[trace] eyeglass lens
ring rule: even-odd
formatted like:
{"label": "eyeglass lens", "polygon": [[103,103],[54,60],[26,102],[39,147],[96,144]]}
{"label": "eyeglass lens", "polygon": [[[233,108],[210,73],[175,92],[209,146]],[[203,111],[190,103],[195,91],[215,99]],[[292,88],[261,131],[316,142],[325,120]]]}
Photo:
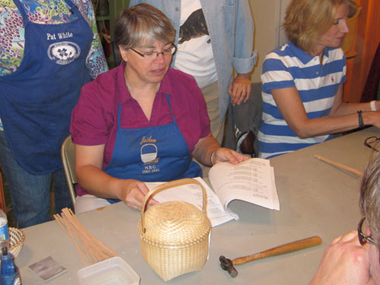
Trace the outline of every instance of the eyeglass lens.
{"label": "eyeglass lens", "polygon": [[148,59],[154,59],[158,57],[160,55],[166,56],[173,55],[176,50],[176,48],[174,44],[173,44],[169,47],[164,49],[162,52],[154,51],[150,53],[145,53],[144,57],[145,56]]}

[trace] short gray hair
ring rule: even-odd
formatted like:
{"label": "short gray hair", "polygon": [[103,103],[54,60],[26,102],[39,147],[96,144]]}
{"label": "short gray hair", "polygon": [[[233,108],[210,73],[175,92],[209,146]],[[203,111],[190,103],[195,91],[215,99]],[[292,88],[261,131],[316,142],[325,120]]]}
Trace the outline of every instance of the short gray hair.
{"label": "short gray hair", "polygon": [[360,207],[362,215],[366,218],[367,223],[370,228],[372,237],[380,249],[380,153],[374,153],[369,162],[363,174],[360,190]]}
{"label": "short gray hair", "polygon": [[115,22],[114,35],[114,40],[117,47],[126,49],[130,47],[135,47],[144,44],[152,44],[156,39],[165,43],[170,43],[174,42],[175,36],[175,30],[170,20],[166,16],[165,14],[156,8],[148,4],[138,4],[120,12]]}

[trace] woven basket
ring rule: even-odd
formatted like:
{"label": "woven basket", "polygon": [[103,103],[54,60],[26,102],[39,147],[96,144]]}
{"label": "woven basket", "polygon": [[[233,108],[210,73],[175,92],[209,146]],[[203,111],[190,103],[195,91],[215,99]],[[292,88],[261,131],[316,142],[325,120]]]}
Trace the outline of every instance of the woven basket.
{"label": "woven basket", "polygon": [[[154,188],[146,195],[141,212],[141,218],[138,224],[138,229],[140,236],[141,251],[144,259],[163,280],[167,281],[183,274],[194,271],[198,271],[202,269],[207,259],[209,247],[209,236],[211,228],[211,224],[206,212],[207,204],[207,196],[206,191],[202,185],[197,181],[193,179],[182,179],[163,184]],[[195,184],[201,187],[203,194],[203,202],[202,211],[192,204],[181,201],[173,201],[156,204],[145,211],[146,203],[153,194],[168,188],[184,185],[185,184]]]}
{"label": "woven basket", "polygon": [[13,255],[16,258],[20,252],[23,246],[25,238],[25,235],[22,230],[15,228],[10,227],[9,230],[9,250]]}

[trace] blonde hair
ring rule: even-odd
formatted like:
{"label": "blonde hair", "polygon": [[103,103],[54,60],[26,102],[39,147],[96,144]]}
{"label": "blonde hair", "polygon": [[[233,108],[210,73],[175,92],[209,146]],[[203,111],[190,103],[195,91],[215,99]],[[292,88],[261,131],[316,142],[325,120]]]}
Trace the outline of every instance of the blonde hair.
{"label": "blonde hair", "polygon": [[286,12],[285,20],[283,27],[288,40],[301,49],[305,51],[313,51],[316,46],[318,38],[328,30],[332,26],[336,12],[339,6],[343,4],[347,4],[349,8],[349,17],[354,15],[357,8],[356,3],[352,0],[292,0],[288,6]]}

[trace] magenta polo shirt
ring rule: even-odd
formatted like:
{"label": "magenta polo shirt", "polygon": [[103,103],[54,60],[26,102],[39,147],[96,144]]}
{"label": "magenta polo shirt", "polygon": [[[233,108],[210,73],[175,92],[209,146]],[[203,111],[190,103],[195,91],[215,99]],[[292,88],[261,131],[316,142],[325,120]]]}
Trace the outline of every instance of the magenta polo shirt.
{"label": "magenta polo shirt", "polygon": [[[103,162],[103,169],[108,165],[111,159],[116,136],[117,128],[118,105],[121,104],[121,128],[133,129],[159,126],[172,122],[171,112],[166,99],[168,93],[176,122],[188,146],[191,154],[198,140],[210,134],[209,119],[205,100],[193,77],[175,69],[169,68],[159,88],[154,102],[150,122],[146,117],[137,101],[132,98],[125,84],[124,73],[125,63],[115,68],[98,76],[95,80],[85,85],[82,89],[78,103],[73,110],[70,131],[75,144],[91,146],[105,144],[105,150]],[[78,195],[83,195],[82,189],[78,189]]]}

